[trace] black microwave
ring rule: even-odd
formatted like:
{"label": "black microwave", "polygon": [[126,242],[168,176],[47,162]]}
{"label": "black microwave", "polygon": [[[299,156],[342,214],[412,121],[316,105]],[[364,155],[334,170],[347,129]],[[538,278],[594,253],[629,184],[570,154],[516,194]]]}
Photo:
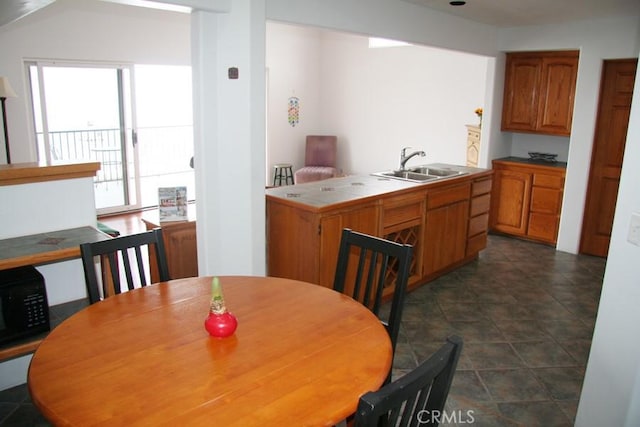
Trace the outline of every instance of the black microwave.
{"label": "black microwave", "polygon": [[47,295],[43,276],[32,266],[26,266],[0,271],[0,345],[16,340],[39,334],[50,330],[50,324]]}

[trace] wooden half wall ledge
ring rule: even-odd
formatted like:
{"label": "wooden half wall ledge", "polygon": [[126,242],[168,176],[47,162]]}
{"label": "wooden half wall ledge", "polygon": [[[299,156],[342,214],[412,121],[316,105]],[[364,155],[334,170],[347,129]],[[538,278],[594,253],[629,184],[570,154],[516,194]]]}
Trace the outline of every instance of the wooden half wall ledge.
{"label": "wooden half wall ledge", "polygon": [[43,166],[36,163],[17,163],[5,165],[0,165],[0,186],[4,186],[22,184],[71,179],[95,176],[100,167],[100,162],[91,162],[89,163],[82,163],[47,166]]}

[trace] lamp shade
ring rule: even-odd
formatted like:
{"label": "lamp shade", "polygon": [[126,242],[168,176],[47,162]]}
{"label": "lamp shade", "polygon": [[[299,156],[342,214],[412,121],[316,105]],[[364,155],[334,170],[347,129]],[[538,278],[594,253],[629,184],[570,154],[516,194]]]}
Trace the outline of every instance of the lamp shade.
{"label": "lamp shade", "polygon": [[10,84],[8,78],[6,77],[0,77],[0,98],[10,98],[17,97],[17,96]]}

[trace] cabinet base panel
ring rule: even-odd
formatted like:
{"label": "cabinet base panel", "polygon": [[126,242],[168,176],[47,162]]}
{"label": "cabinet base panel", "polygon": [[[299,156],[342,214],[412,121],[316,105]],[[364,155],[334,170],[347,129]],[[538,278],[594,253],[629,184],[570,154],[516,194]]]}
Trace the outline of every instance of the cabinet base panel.
{"label": "cabinet base panel", "polygon": [[517,235],[506,233],[496,230],[490,230],[489,233],[491,235],[496,235],[514,238],[531,242],[542,244],[553,247],[556,247],[556,242],[552,242],[527,236]]}

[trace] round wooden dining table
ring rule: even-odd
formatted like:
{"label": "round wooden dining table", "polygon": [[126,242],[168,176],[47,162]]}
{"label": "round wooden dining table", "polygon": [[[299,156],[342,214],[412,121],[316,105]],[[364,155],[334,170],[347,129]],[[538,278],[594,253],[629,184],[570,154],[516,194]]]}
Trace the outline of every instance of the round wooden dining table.
{"label": "round wooden dining table", "polygon": [[225,338],[210,337],[204,327],[211,295],[211,277],[188,278],[159,283],[111,297],[88,307],[64,321],[45,338],[33,356],[28,373],[28,387],[35,405],[50,422],[63,426],[123,425],[132,426],[315,426],[334,425],[356,411],[359,396],[382,385],[391,368],[392,350],[388,334],[378,318],[366,308],[349,297],[322,286],[283,278],[244,276],[221,276],[220,280],[228,310],[238,318],[238,327],[232,336]]}

